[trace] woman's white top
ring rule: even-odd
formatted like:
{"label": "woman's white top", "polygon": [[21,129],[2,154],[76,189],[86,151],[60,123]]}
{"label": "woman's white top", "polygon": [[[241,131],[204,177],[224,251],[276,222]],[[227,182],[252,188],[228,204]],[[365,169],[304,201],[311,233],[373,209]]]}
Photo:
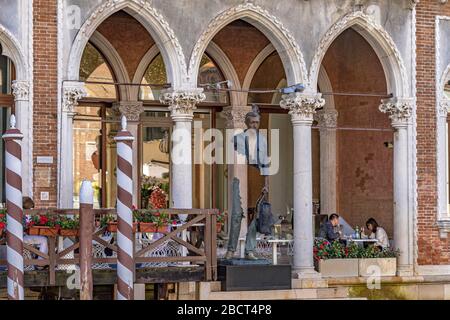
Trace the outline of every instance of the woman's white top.
{"label": "woman's white top", "polygon": [[389,239],[387,234],[385,230],[381,227],[377,227],[377,229],[376,233],[374,233],[372,232],[369,237],[369,238],[378,240],[378,243],[376,243],[384,248],[388,248],[389,246]]}

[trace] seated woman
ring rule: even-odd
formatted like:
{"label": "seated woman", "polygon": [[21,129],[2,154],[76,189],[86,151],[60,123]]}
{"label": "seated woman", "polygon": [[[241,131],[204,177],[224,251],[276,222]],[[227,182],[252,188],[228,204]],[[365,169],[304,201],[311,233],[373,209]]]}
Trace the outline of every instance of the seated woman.
{"label": "seated woman", "polygon": [[370,233],[368,237],[371,239],[378,239],[377,246],[381,247],[381,249],[388,248],[389,246],[389,239],[387,234],[385,230],[380,226],[378,224],[374,218],[371,218],[367,220],[366,225],[367,228]]}

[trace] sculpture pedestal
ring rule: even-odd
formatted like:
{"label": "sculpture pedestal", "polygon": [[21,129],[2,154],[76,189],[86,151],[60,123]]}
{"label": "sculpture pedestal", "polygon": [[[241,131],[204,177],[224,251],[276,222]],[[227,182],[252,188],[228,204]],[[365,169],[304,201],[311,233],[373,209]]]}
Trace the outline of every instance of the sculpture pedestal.
{"label": "sculpture pedestal", "polygon": [[229,260],[218,260],[218,280],[222,282],[222,291],[242,291],[265,290],[274,290],[291,289],[292,276],[291,275],[291,265],[272,265],[269,260],[263,259],[256,260],[234,259]]}

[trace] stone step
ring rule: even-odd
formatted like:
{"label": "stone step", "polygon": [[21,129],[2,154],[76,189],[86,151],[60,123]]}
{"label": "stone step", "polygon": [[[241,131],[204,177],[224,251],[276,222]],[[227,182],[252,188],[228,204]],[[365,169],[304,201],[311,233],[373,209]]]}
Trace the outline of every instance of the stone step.
{"label": "stone step", "polygon": [[279,290],[251,291],[231,291],[211,292],[208,294],[201,297],[206,300],[293,300],[316,299],[348,299],[348,289],[344,287],[338,287],[336,288],[317,288],[301,289]]}
{"label": "stone step", "polygon": [[292,289],[303,289],[322,288],[328,288],[328,280],[319,278],[317,279],[292,279]]}

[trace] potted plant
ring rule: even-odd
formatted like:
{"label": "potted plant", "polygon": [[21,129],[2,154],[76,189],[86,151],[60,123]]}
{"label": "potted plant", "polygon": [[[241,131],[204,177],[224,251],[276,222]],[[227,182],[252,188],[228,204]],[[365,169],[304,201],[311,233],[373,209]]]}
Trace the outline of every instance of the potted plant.
{"label": "potted plant", "polygon": [[0,209],[0,238],[2,238],[4,233],[6,232],[6,225],[7,219],[6,214],[6,210],[2,209],[1,211]]}
{"label": "potted plant", "polygon": [[325,277],[356,277],[361,276],[366,277],[372,275],[373,271],[373,266],[377,266],[381,272],[380,276],[394,276],[396,272],[396,261],[399,254],[398,250],[388,249],[380,250],[378,247],[371,245],[366,248],[355,243],[346,246],[337,241],[331,243],[323,239],[315,239],[314,248],[314,260],[316,269]]}
{"label": "potted plant", "polygon": [[314,259],[316,268],[320,272],[322,276],[345,277],[358,276],[358,262],[356,250],[357,250],[357,246],[346,247],[337,241],[331,243],[324,239],[316,239],[314,246]]}
{"label": "potted plant", "polygon": [[64,217],[60,217],[58,223],[60,227],[59,234],[62,236],[71,237],[75,237],[79,235],[79,221],[78,217],[74,218]]}
{"label": "potted plant", "polygon": [[109,215],[104,215],[100,220],[100,227],[102,228],[106,228],[108,232],[113,233],[113,232],[117,232],[117,221],[113,215],[111,215],[107,214]]}
{"label": "potted plant", "polygon": [[150,197],[150,204],[153,209],[160,209],[167,208],[167,195],[165,191],[158,186],[154,186],[152,190]]}
{"label": "potted plant", "polygon": [[43,215],[33,215],[28,222],[27,227],[29,235],[38,235],[52,237],[57,236],[59,231],[59,226],[56,215],[51,216],[47,214]]}
{"label": "potted plant", "polygon": [[156,226],[154,222],[153,221],[153,217],[150,211],[135,211],[134,215],[135,221],[139,222],[139,231],[142,232],[156,232]]}
{"label": "potted plant", "polygon": [[151,192],[152,194],[153,189],[157,184],[157,179],[149,176],[143,175],[141,178],[141,208],[146,209],[150,208],[149,207],[150,201],[149,203]]}
{"label": "potted plant", "polygon": [[219,233],[222,231],[222,228],[225,222],[227,216],[227,212],[225,211],[223,212],[219,212],[219,213],[216,217],[216,232]]}
{"label": "potted plant", "polygon": [[135,220],[139,222],[139,228],[140,232],[146,232],[153,233],[158,232],[165,233],[169,232],[169,226],[171,222],[170,216],[167,214],[162,214],[158,212],[146,211],[136,211],[135,216]]}
{"label": "potted plant", "polygon": [[[105,228],[106,226],[106,230],[111,233],[117,232],[118,228],[118,221],[117,221],[115,216],[111,215],[106,215],[102,217],[100,221],[100,226],[101,228]],[[137,231],[137,227],[138,225],[137,223],[133,223],[132,231],[135,232]]]}
{"label": "potted plant", "polygon": [[164,233],[168,233],[170,229],[171,220],[169,215],[164,213],[158,213],[158,212],[153,215],[153,222],[155,223],[157,231],[155,232]]}
{"label": "potted plant", "polygon": [[373,275],[374,267],[376,267],[380,274],[380,276],[396,276],[397,257],[399,256],[399,251],[389,248],[385,248],[381,250],[378,247],[371,246],[362,252],[362,256],[359,260],[359,276],[365,277]]}

